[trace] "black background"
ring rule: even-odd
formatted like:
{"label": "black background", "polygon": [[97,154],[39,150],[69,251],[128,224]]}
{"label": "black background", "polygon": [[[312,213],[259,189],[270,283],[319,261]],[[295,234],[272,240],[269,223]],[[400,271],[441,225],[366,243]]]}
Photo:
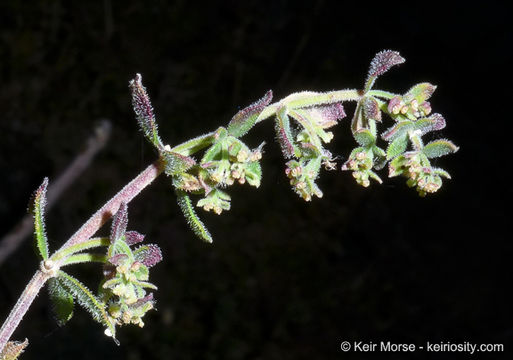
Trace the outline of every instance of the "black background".
{"label": "black background", "polygon": [[[150,1],[136,3],[116,1],[3,1],[0,6],[0,218],[2,231],[7,232],[25,212],[29,196],[46,175],[54,180],[79,150],[99,117],[113,121],[113,134],[107,147],[47,216],[47,228],[53,250],[70,236],[88,216],[156,157],[151,148],[139,135],[130,104],[127,82],[139,71],[151,97],[164,139],[172,145],[226,124],[234,113],[272,89],[277,100],[297,90],[326,90],[361,87],[372,55],[383,49],[398,50],[408,61],[379,79],[376,87],[402,93],[417,82],[429,81],[439,86],[432,99],[433,110],[446,116],[447,128],[429,138],[448,137],[461,147],[459,152],[435,162],[453,174],[438,194],[422,199],[399,178],[365,189],[356,185],[348,172],[323,172],[319,182],[325,198],[304,204],[289,188],[271,123],[262,123],[244,139],[253,147],[266,140],[263,184],[258,190],[245,185],[231,188],[232,210],[220,216],[199,212],[214,236],[214,245],[204,244],[190,232],[176,205],[169,179],[162,177],[130,204],[130,227],[146,234],[148,241],[160,244],[166,260],[153,269],[158,311],[147,316],[145,329],[119,328],[120,348],[103,335],[103,329],[78,308],[71,323],[60,329],[53,320],[44,290],[13,337],[32,342],[22,359],[144,359],[239,359],[454,358],[455,353],[373,354],[342,353],[340,341],[394,341],[423,345],[427,342],[503,343],[507,352],[489,354],[489,358],[511,358],[513,339],[511,237],[507,235],[506,222],[511,216],[511,90],[511,28],[506,10],[492,4],[454,8],[384,2],[378,5],[322,1],[226,2]],[[28,241],[0,269],[0,315],[3,319],[39,264]],[[346,158],[354,145],[346,119],[335,129],[336,137],[329,149]],[[93,289],[101,274],[98,266],[86,265],[73,269]],[[345,109],[350,115],[355,106],[348,104]]]}

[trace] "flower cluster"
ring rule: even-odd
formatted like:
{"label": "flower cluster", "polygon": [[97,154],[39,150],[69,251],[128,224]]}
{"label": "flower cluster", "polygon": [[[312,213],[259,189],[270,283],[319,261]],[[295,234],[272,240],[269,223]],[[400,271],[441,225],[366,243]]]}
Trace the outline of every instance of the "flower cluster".
{"label": "flower cluster", "polygon": [[145,245],[133,249],[130,247],[143,241],[144,236],[134,231],[126,231],[127,216],[126,205],[122,204],[120,208],[114,217],[109,246],[107,252],[107,262],[104,266],[104,279],[100,288],[100,299],[106,304],[107,310],[113,324],[118,325],[134,324],[143,327],[144,323],[142,319],[147,312],[154,308],[153,293],[147,293],[146,289],[157,290],[156,286],[149,282],[149,269],[163,259],[159,246],[153,244]]}
{"label": "flower cluster", "polygon": [[419,151],[411,151],[398,156],[389,163],[389,176],[391,177],[401,175],[407,176],[407,185],[416,188],[420,196],[424,196],[428,193],[434,193],[441,187],[442,183],[441,176],[445,177],[450,179],[450,175],[445,171],[441,169],[432,167],[426,155]]}
{"label": "flower cluster", "polygon": [[405,94],[403,96],[397,95],[390,99],[387,108],[388,113],[397,121],[408,119],[414,121],[421,117],[425,117],[431,113],[431,104],[427,101],[432,95],[437,87],[429,83],[422,83],[414,86]]}

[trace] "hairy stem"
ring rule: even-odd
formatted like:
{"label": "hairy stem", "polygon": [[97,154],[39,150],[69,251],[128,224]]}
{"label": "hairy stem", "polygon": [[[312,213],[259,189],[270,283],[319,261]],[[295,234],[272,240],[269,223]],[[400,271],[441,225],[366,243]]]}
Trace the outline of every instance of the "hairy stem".
{"label": "hairy stem", "polygon": [[[117,212],[121,203],[128,203],[142,191],[146,187],[154,181],[164,170],[164,162],[160,159],[149,166],[119,192],[101,208],[85,223],[81,227],[57,252],[58,253],[68,248],[88,241],[96,232],[104,224]],[[56,266],[59,266],[61,259],[56,262]]]}
{"label": "hairy stem", "polygon": [[33,301],[45,283],[50,277],[50,275],[41,271],[37,271],[26,287],[6,320],[0,330],[0,352],[2,351],[9,340],[12,334],[19,324]]}

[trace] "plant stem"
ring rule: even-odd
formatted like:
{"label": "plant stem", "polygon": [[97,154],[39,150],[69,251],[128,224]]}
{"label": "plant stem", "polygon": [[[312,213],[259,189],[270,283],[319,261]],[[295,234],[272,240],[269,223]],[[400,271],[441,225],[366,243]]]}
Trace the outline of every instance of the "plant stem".
{"label": "plant stem", "polygon": [[[62,252],[71,247],[75,247],[80,244],[87,242],[101,226],[105,224],[117,211],[122,202],[128,203],[146,187],[152,183],[164,170],[164,165],[163,160],[159,159],[149,166],[128,184],[91,217],[54,255],[58,260],[55,261],[55,267],[59,268],[66,258],[59,256]],[[37,271],[19,298],[0,330],[0,353],[2,351],[38,293],[46,282],[52,276],[41,271]]]}
{"label": "plant stem", "polygon": [[[56,253],[56,254],[72,246],[88,241],[96,232],[103,225],[117,212],[121,203],[128,203],[155,179],[164,171],[164,165],[163,161],[159,159],[148,167],[129,183],[100,209],[85,223],[81,227]],[[59,266],[62,259],[58,259],[55,265]]]}
{"label": "plant stem", "polygon": [[50,277],[50,275],[38,270],[30,281],[21,295],[8,317],[0,329],[0,354],[9,340],[12,334],[19,324],[33,301],[43,286]]}

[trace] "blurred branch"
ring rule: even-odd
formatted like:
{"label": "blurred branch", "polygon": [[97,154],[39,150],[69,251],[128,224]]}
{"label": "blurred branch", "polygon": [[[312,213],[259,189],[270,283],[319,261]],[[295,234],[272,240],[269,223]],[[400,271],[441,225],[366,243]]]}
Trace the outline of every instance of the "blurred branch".
{"label": "blurred branch", "polygon": [[[48,189],[47,198],[47,210],[48,212],[61,195],[77,178],[89,165],[94,157],[105,145],[110,135],[112,123],[106,119],[102,119],[95,128],[93,134],[87,139],[86,147],[82,152],[78,154],[72,162],[56,180],[52,182]],[[0,241],[0,266],[21,244],[33,231],[33,218],[31,214],[26,214],[11,231],[6,234]]]}

